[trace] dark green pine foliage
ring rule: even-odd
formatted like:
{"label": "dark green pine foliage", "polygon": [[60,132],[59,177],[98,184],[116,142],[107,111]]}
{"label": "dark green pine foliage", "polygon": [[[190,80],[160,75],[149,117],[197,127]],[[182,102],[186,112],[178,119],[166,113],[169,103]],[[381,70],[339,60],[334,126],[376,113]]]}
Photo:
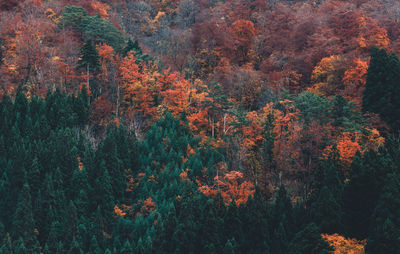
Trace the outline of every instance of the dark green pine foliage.
{"label": "dark green pine foliage", "polygon": [[293,218],[293,210],[292,206],[291,201],[284,186],[282,184],[278,191],[277,196],[272,208],[271,215],[271,249],[271,253],[286,253],[287,251],[288,243],[294,233],[293,228],[295,224]]}
{"label": "dark green pine foliage", "polygon": [[62,241],[63,237],[62,232],[63,234],[63,228],[61,223],[57,221],[53,221],[50,227],[50,231],[46,240],[47,249],[49,252],[50,253],[57,253],[60,246],[60,241]]}
{"label": "dark green pine foliage", "polygon": [[61,28],[68,27],[72,27],[75,31],[79,33],[84,41],[89,40],[96,44],[104,43],[109,45],[113,47],[116,52],[120,52],[123,48],[124,41],[122,33],[109,21],[101,18],[99,15],[93,16],[89,16],[87,12],[84,8],[76,6],[72,6],[66,5],[62,13],[62,17],[59,24]]}
{"label": "dark green pine foliage", "polygon": [[318,167],[315,171],[311,194],[308,202],[310,207],[309,212],[312,221],[318,225],[322,232],[327,233],[341,233],[343,229],[343,180],[343,176],[339,176],[340,169],[337,163],[334,160],[330,159],[325,161],[321,161]]}
{"label": "dark green pine foliage", "polygon": [[389,154],[382,148],[379,152],[371,151],[364,153],[363,157],[358,153],[354,158],[350,170],[350,181],[345,185],[344,198],[344,205],[345,217],[344,222],[347,227],[347,233],[352,237],[359,239],[364,239],[367,237],[371,223],[373,211],[377,203],[384,184],[384,179],[387,174],[392,171],[394,166]]}
{"label": "dark green pine foliage", "polygon": [[145,62],[145,63],[151,60],[153,60],[153,58],[147,54],[143,52],[137,40],[134,43],[130,37],[126,43],[126,45],[121,52],[121,56],[124,57],[126,57],[132,50],[136,59],[137,63]]}
{"label": "dark green pine foliage", "polygon": [[91,254],[100,254],[104,253],[99,246],[97,240],[95,236],[92,236],[89,249]]}
{"label": "dark green pine foliage", "polygon": [[78,221],[77,210],[73,201],[71,200],[70,200],[65,217],[63,228],[64,230],[63,238],[65,243],[65,247],[67,247],[67,249],[69,245],[76,236],[78,225],[77,226]]}
{"label": "dark green pine foliage", "polygon": [[78,63],[78,67],[90,72],[92,74],[96,74],[99,70],[100,65],[99,62],[99,56],[96,48],[92,41],[86,41],[82,47],[79,55],[80,57]]}
{"label": "dark green pine foliage", "polygon": [[27,249],[25,245],[24,240],[20,237],[16,242],[15,240],[14,246],[15,244],[14,253],[15,254],[25,254],[31,251]]}
{"label": "dark green pine foliage", "polygon": [[0,248],[0,254],[13,254],[13,248],[12,243],[11,236],[7,233],[3,239],[2,240]]}
{"label": "dark green pine foliage", "polygon": [[247,252],[248,253],[269,253],[270,244],[271,244],[269,231],[268,230],[270,226],[268,221],[269,217],[269,212],[267,203],[259,189],[257,188],[255,192],[254,197],[249,198],[247,204],[239,208],[239,213],[241,220],[242,227],[241,230],[241,235],[238,241],[241,253]]}
{"label": "dark green pine foliage", "polygon": [[[14,239],[19,239],[23,241],[23,246],[28,252],[32,253],[36,253],[41,252],[37,248],[38,244],[36,235],[35,230],[35,223],[33,218],[32,199],[31,201],[30,189],[28,184],[24,184],[21,190],[13,220],[13,231],[12,229]],[[22,249],[22,243],[21,246]]]}
{"label": "dark green pine foliage", "polygon": [[318,224],[322,232],[327,233],[336,233],[342,231],[342,209],[341,205],[337,202],[328,187],[324,186],[319,193],[318,199],[312,204],[311,209],[311,216],[313,220]]}
{"label": "dark green pine foliage", "polygon": [[134,253],[132,248],[131,245],[128,240],[126,240],[122,248],[120,253],[123,254],[132,254]]}
{"label": "dark green pine foliage", "polygon": [[74,237],[71,243],[71,245],[67,253],[68,254],[83,254],[83,252],[80,247],[78,242],[76,241],[75,237]]}
{"label": "dark green pine foliage", "polygon": [[290,244],[288,254],[325,254],[332,253],[333,249],[321,236],[321,233],[317,225],[313,223],[309,224],[302,230],[295,235]]}
{"label": "dark green pine foliage", "polygon": [[387,175],[383,190],[373,214],[370,228],[370,232],[367,244],[366,253],[369,254],[397,253],[400,247],[400,177],[399,173],[396,173]]}
{"label": "dark green pine foliage", "polygon": [[379,114],[384,121],[391,127],[392,131],[397,133],[400,129],[400,62],[396,54],[388,55],[384,49],[378,49],[376,46],[371,53],[371,59],[368,71],[362,106],[364,112],[370,112]]}
{"label": "dark green pine foliage", "polygon": [[233,238],[229,240],[228,240],[225,245],[223,251],[224,254],[234,254],[238,253],[237,250],[237,244],[235,239]]}
{"label": "dark green pine foliage", "polygon": [[10,195],[11,191],[11,185],[10,183],[6,172],[4,172],[0,179],[0,196],[2,197],[0,200],[0,210],[2,211],[0,214],[0,221],[4,223],[6,227],[9,227],[11,223],[12,219],[12,213],[13,213],[12,209],[7,208],[14,202],[11,202],[12,196]]}
{"label": "dark green pine foliage", "polygon": [[125,170],[131,169],[132,173],[135,174],[137,169],[137,141],[133,134],[129,134],[124,127],[117,127],[113,125],[108,130],[105,139],[102,141],[96,154],[97,161],[103,160],[108,171],[110,177],[112,189],[112,195],[118,200],[123,200],[126,187],[126,181]]}

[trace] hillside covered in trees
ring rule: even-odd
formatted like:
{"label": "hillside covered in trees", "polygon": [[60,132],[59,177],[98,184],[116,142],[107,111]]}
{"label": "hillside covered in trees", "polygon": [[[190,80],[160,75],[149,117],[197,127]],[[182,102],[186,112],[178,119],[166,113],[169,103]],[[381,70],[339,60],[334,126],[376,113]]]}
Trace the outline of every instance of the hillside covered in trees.
{"label": "hillside covered in trees", "polygon": [[1,0],[0,5],[0,254],[109,254],[186,253],[351,254],[396,254],[400,248],[400,59],[400,2],[393,0],[56,0]]}

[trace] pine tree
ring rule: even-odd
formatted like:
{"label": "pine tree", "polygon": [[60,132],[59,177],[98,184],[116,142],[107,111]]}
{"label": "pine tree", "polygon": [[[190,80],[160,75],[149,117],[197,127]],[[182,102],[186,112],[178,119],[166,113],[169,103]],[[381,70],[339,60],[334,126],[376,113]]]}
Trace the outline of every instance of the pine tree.
{"label": "pine tree", "polygon": [[67,253],[70,254],[83,254],[83,252],[80,247],[78,242],[76,241],[75,237],[74,237],[71,244],[69,249]]}
{"label": "pine tree", "polygon": [[7,233],[2,241],[2,245],[0,247],[0,254],[13,254],[13,248],[12,243],[11,236]]}
{"label": "pine tree", "polygon": [[345,185],[344,196],[344,223],[347,227],[347,231],[350,236],[359,239],[364,239],[367,237],[372,217],[373,211],[378,201],[381,190],[384,183],[383,178],[387,175],[386,171],[391,169],[391,160],[384,154],[379,154],[373,150],[365,153],[363,157],[358,153],[353,159],[350,171],[350,181]]}
{"label": "pine tree", "polygon": [[95,236],[92,236],[92,237],[89,249],[91,254],[100,254],[104,253],[100,248],[97,241]]}
{"label": "pine tree", "polygon": [[365,90],[364,90],[362,107],[364,112],[371,112],[379,114],[383,120],[387,122],[394,132],[397,132],[400,128],[400,82],[399,84],[400,76],[400,63],[398,57],[393,53],[389,57],[384,49],[379,49],[375,47],[372,51],[370,63],[368,70]]}
{"label": "pine tree", "polygon": [[80,58],[78,62],[78,67],[88,71],[93,74],[98,72],[100,67],[99,60],[99,56],[97,50],[94,45],[91,41],[86,41],[81,49],[80,54]]}
{"label": "pine tree", "polygon": [[[126,240],[122,248],[120,253],[123,254],[132,254],[134,253],[130,244],[128,240]],[[138,252],[136,253],[140,253],[142,252]]]}
{"label": "pine tree", "polygon": [[20,238],[24,243],[24,248],[26,247],[27,250],[32,253],[34,252],[37,245],[37,240],[35,230],[35,223],[33,218],[32,207],[32,202],[30,193],[30,189],[28,184],[24,184],[23,188],[22,188],[16,210],[14,215],[13,224],[13,234],[14,238]]}
{"label": "pine tree", "polygon": [[318,199],[312,204],[310,209],[311,211],[311,216],[314,222],[316,222],[324,233],[337,233],[341,231],[343,227],[342,224],[342,209],[341,205],[337,202],[331,192],[327,186],[324,186],[320,191]]}
{"label": "pine tree", "polygon": [[[18,238],[20,239],[16,241],[15,244],[14,254],[25,254],[29,252],[27,248],[25,247],[24,240],[22,238]],[[32,253],[31,251],[30,253]]]}
{"label": "pine tree", "polygon": [[235,239],[233,238],[229,240],[228,239],[224,247],[223,252],[225,254],[233,254],[237,253],[237,244]]}
{"label": "pine tree", "polygon": [[327,254],[332,252],[333,250],[325,240],[321,236],[319,228],[313,222],[305,227],[302,231],[298,232],[293,239],[290,244],[288,253],[293,254]]}
{"label": "pine tree", "polygon": [[394,174],[389,174],[385,185],[382,191],[381,196],[374,211],[372,218],[373,218],[372,226],[370,227],[371,231],[369,235],[367,247],[367,253],[381,254],[386,253],[397,253],[400,247],[400,178],[397,172]]}
{"label": "pine tree", "polygon": [[64,238],[63,238],[65,246],[70,246],[67,244],[71,243],[74,238],[76,238],[76,234],[78,226],[78,223],[77,210],[72,200],[69,203],[65,219],[63,229],[64,227]]}

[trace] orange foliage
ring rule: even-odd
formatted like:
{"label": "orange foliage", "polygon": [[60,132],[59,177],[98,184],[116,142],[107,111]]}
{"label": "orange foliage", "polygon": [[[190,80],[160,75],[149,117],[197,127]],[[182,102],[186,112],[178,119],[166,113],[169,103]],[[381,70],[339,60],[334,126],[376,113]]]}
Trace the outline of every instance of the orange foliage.
{"label": "orange foliage", "polygon": [[343,236],[336,234],[331,235],[325,234],[321,234],[322,238],[326,240],[334,249],[334,254],[364,254],[365,250],[366,240],[360,241],[356,239],[354,239],[344,238]]}
{"label": "orange foliage", "polygon": [[360,33],[358,39],[357,37],[359,48],[368,51],[374,46],[381,48],[386,48],[390,45],[390,40],[388,37],[387,31],[383,28],[379,27],[372,18],[368,17],[360,17],[357,21],[359,28]]}
{"label": "orange foliage", "polygon": [[83,162],[82,164],[81,159],[79,155],[78,158],[77,156],[79,170],[82,170],[83,168]]}
{"label": "orange foliage", "polygon": [[230,28],[230,32],[241,44],[246,45],[250,44],[253,38],[256,34],[256,30],[254,25],[252,21],[239,19],[240,20],[235,21]]}
{"label": "orange foliage", "polygon": [[366,82],[366,78],[368,67],[368,62],[362,60],[358,58],[353,61],[352,66],[344,72],[343,82],[345,86],[344,89],[343,94],[348,100],[352,100],[356,102],[361,105],[362,98],[362,94],[365,87]]}
{"label": "orange foliage", "polygon": [[150,212],[155,210],[156,206],[155,202],[153,201],[151,197],[148,198],[144,201],[142,206],[141,208],[141,212],[142,214],[148,216]]}
{"label": "orange foliage", "polygon": [[244,138],[244,146],[249,150],[255,147],[259,144],[259,142],[263,140],[263,129],[264,131],[263,125],[260,118],[257,113],[258,112],[252,111],[247,114],[246,119],[249,121],[251,121],[249,125],[247,126],[243,126],[242,130]]}
{"label": "orange foliage", "polygon": [[161,92],[161,96],[163,97],[163,102],[168,110],[176,117],[179,117],[183,111],[188,111],[189,103],[189,99],[190,95],[193,90],[190,83],[186,80],[177,75],[179,74],[176,73],[169,75],[171,79],[172,77],[172,82],[169,88]]}
{"label": "orange foliage", "polygon": [[254,194],[254,185],[248,181],[242,181],[243,177],[243,173],[236,171],[230,171],[224,175],[221,179],[217,176],[214,178],[215,182],[212,187],[205,185],[199,187],[198,190],[207,196],[215,196],[219,190],[226,206],[229,206],[232,201],[238,206],[243,203],[246,203],[249,196]]}
{"label": "orange foliage", "polygon": [[332,55],[333,56],[323,58],[319,63],[314,69],[312,73],[312,79],[314,82],[314,84],[310,91],[323,96],[331,96],[337,94],[338,90],[342,87],[342,76],[345,70],[345,61],[342,56]]}
{"label": "orange foliage", "polygon": [[188,174],[187,171],[183,171],[180,173],[180,177],[182,180],[189,181],[191,180],[188,178]]}
{"label": "orange foliage", "polygon": [[152,118],[156,116],[157,110],[154,106],[154,101],[153,96],[157,88],[154,79],[150,73],[146,72],[147,71],[145,66],[141,66],[142,70],[136,62],[136,58],[134,56],[132,52],[122,61],[121,68],[122,83],[123,93],[123,97],[126,108],[125,107],[128,118],[133,118],[135,111],[140,112],[149,117]]}
{"label": "orange foliage", "polygon": [[108,10],[110,9],[110,6],[104,3],[98,2],[99,1],[95,1],[90,3],[90,6],[93,10],[93,14],[98,14],[103,18],[108,18],[109,16]]}
{"label": "orange foliage", "polygon": [[114,211],[115,215],[119,217],[125,216],[127,214],[122,210],[116,205],[115,204]]}
{"label": "orange foliage", "polygon": [[[357,151],[360,151],[362,154],[364,150],[361,148],[360,144],[361,138],[361,134],[359,133],[344,132],[342,135],[337,137],[336,144],[339,153],[340,159],[341,162],[344,167],[347,168],[351,165],[353,157],[356,155]],[[332,146],[327,146],[329,147],[326,147],[323,155],[326,158],[331,154],[332,150]]]}
{"label": "orange foliage", "polygon": [[283,170],[295,171],[301,169],[300,163],[301,161],[301,147],[300,143],[301,133],[302,129],[299,120],[299,110],[295,109],[293,101],[288,100],[284,100],[279,103],[284,107],[283,111],[277,110],[274,111],[275,125],[273,131],[276,137],[274,144],[273,152],[276,162],[278,169]]}

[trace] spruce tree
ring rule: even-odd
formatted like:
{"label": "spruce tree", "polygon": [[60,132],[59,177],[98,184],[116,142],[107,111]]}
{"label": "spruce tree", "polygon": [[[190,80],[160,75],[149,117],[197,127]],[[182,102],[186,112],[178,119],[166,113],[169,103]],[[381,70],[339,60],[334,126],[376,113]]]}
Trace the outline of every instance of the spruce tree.
{"label": "spruce tree", "polygon": [[324,239],[322,239],[320,231],[317,225],[311,223],[305,227],[302,231],[298,232],[293,239],[290,244],[288,254],[325,254],[332,253],[333,249]]}
{"label": "spruce tree", "polygon": [[90,245],[89,249],[91,254],[100,254],[104,253],[99,246],[95,236],[92,236]]}
{"label": "spruce tree", "polygon": [[331,192],[327,186],[324,186],[320,192],[317,200],[312,204],[310,209],[311,211],[311,216],[314,222],[318,224],[323,233],[336,233],[341,232],[342,228],[343,228],[342,223],[342,209],[341,205],[337,202]]}
{"label": "spruce tree", "polygon": [[374,47],[371,54],[370,64],[368,70],[365,90],[364,90],[362,106],[364,112],[378,113],[384,121],[386,121],[393,131],[396,132],[400,130],[400,63],[398,58],[394,53],[389,56],[384,49],[380,49]]}
{"label": "spruce tree", "polygon": [[82,47],[80,53],[80,58],[78,62],[78,67],[88,71],[93,74],[98,72],[99,70],[100,65],[99,60],[99,56],[96,48],[92,41],[86,41]]}
{"label": "spruce tree", "polygon": [[13,248],[12,243],[11,236],[7,233],[4,238],[3,237],[2,243],[0,247],[0,254],[13,254]]}
{"label": "spruce tree", "polygon": [[373,220],[371,224],[367,247],[367,253],[375,254],[392,253],[398,252],[400,245],[400,176],[398,172],[393,174],[389,174],[386,178],[387,180],[383,189],[379,200],[372,216]]}
{"label": "spruce tree", "polygon": [[14,254],[25,254],[29,252],[29,253],[33,253],[34,252],[30,252],[26,247],[23,239],[20,237],[15,243]]}
{"label": "spruce tree", "polygon": [[83,252],[80,247],[78,242],[76,241],[75,237],[74,237],[71,244],[69,249],[67,253],[68,254],[83,254]]}
{"label": "spruce tree", "polygon": [[[131,245],[128,240],[126,240],[122,248],[120,253],[123,254],[132,254],[134,253],[132,248]],[[141,253],[139,250],[137,253]],[[139,247],[139,244],[138,245]]]}
{"label": "spruce tree", "polygon": [[37,240],[35,230],[35,223],[33,217],[32,202],[30,193],[30,189],[28,184],[24,184],[22,188],[13,220],[13,228],[12,232],[15,240],[19,238],[24,242],[24,248],[26,248],[28,252],[34,253],[37,245]]}

